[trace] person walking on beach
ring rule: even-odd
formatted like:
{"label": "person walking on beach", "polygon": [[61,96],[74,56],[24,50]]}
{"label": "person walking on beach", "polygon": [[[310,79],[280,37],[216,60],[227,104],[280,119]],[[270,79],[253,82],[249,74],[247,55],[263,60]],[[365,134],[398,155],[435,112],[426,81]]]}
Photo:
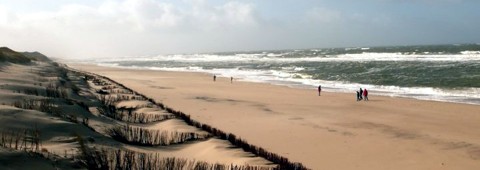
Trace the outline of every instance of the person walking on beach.
{"label": "person walking on beach", "polygon": [[233,83],[233,77],[231,77],[231,83]]}
{"label": "person walking on beach", "polygon": [[359,92],[360,91],[356,91],[356,93],[357,101],[361,100],[361,96]]}
{"label": "person walking on beach", "polygon": [[322,88],[321,90],[321,85],[319,85],[318,88],[318,96],[321,96],[321,92]]}
{"label": "person walking on beach", "polygon": [[364,99],[362,98],[363,92],[362,88],[360,88],[359,93],[359,100],[360,100]]}
{"label": "person walking on beach", "polygon": [[368,101],[368,93],[367,89],[364,89],[363,94],[364,101]]}
{"label": "person walking on beach", "polygon": [[216,75],[214,73],[213,78],[214,83],[216,80]]}

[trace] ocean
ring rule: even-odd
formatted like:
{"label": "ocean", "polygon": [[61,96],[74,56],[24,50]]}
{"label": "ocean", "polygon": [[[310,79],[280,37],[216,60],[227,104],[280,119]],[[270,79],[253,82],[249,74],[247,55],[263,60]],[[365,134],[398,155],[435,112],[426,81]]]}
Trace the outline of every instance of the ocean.
{"label": "ocean", "polygon": [[367,88],[371,95],[378,95],[413,98],[423,100],[429,100],[473,104],[480,105],[480,44],[453,44],[451,45],[404,46],[380,47],[330,48],[287,50],[261,51],[190,54],[180,54],[145,56],[137,56],[90,60],[85,62],[93,62],[99,65],[124,68],[175,71],[202,72],[214,74],[220,77],[234,77],[236,81],[242,81],[261,82],[287,86],[295,88],[315,88],[320,84],[325,91],[351,93],[353,100],[358,88]]}

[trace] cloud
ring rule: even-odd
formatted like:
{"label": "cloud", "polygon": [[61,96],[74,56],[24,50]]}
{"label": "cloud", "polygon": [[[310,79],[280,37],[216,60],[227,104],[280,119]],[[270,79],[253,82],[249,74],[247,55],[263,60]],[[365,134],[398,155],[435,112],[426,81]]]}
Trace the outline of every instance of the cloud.
{"label": "cloud", "polygon": [[[74,0],[61,1],[47,0],[37,4],[24,4],[32,1],[0,1],[0,46],[7,46],[20,51],[37,50],[54,57],[108,57],[150,55],[173,53],[190,53],[224,51],[306,48],[330,47],[366,45],[390,45],[423,42],[446,43],[452,41],[440,41],[436,36],[461,42],[462,39],[470,42],[478,39],[478,11],[473,8],[478,2],[455,0],[404,0],[380,0],[333,2],[322,1],[288,2],[268,0],[264,1],[247,1],[239,0],[217,1],[195,0],[170,1],[150,0],[126,0],[80,1],[74,4]],[[453,36],[446,36],[448,32],[458,32]],[[429,32],[430,37],[421,37]],[[441,4],[435,6],[430,4]]]}
{"label": "cloud", "polygon": [[[129,0],[122,3],[120,8],[117,9],[123,12],[120,16],[126,18],[131,22],[135,23],[137,27],[141,29],[154,27],[173,27],[177,26],[182,19],[180,12],[171,4],[158,2],[151,0]],[[107,10],[115,11],[117,8],[113,8]]]}
{"label": "cloud", "polygon": [[[117,1],[109,0],[94,6],[75,4],[67,4],[54,11],[20,12],[13,12],[4,6],[0,6],[0,25],[2,41],[19,48],[46,49],[50,54],[55,56],[92,57],[129,55],[179,52],[183,50],[188,51],[183,45],[172,45],[172,43],[181,43],[188,45],[196,43],[217,33],[221,34],[226,32],[253,27],[257,24],[258,17],[255,12],[255,8],[252,4],[234,1],[230,1],[216,6],[200,1],[187,3],[182,6],[178,4],[162,2],[153,0],[131,0]],[[199,50],[201,46],[191,50]],[[197,33],[202,30],[204,34]]]}
{"label": "cloud", "polygon": [[306,15],[309,20],[315,22],[327,23],[332,22],[337,22],[342,19],[342,15],[341,12],[336,10],[319,7],[315,7],[306,12]]}
{"label": "cloud", "polygon": [[244,25],[253,25],[256,23],[256,19],[254,15],[254,10],[253,5],[249,4],[244,4],[237,2],[231,1],[233,2],[229,2],[222,6],[221,10],[220,8],[220,12],[225,14],[225,18],[229,23],[233,25],[237,24]]}
{"label": "cloud", "polygon": [[11,15],[8,9],[0,4],[0,24],[3,24],[1,25],[8,23],[11,17],[10,15]]}
{"label": "cloud", "polygon": [[254,5],[247,3],[243,3],[234,1],[230,1],[218,6],[212,6],[203,1],[195,1],[189,5],[191,5],[191,11],[185,13],[187,19],[185,24],[191,28],[196,29],[203,31],[214,31],[227,30],[240,27],[242,28],[249,27],[253,27],[258,24],[259,18],[256,13]]}

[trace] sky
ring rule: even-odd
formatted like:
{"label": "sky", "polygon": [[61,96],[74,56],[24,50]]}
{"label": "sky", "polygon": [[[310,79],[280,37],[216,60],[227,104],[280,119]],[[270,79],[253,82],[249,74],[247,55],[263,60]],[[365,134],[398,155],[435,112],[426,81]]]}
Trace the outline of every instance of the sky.
{"label": "sky", "polygon": [[106,0],[0,0],[0,46],[6,46],[18,51],[38,51],[51,57],[62,58],[98,58],[168,54],[173,54],[291,49],[406,45],[480,43],[480,1],[475,0],[264,0]]}

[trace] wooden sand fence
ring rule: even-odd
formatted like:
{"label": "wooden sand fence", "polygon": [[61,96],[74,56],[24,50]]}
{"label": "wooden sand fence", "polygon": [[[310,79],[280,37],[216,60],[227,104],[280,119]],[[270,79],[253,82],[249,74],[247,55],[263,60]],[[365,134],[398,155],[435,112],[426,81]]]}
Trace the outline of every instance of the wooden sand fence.
{"label": "wooden sand fence", "polygon": [[0,146],[5,148],[16,149],[14,150],[34,151],[39,151],[41,143],[40,138],[40,131],[37,129],[25,129],[21,130],[0,130]]}
{"label": "wooden sand fence", "polygon": [[106,149],[84,148],[82,151],[82,157],[88,169],[114,170],[125,169],[160,170],[158,169],[167,170],[271,170],[276,168],[274,167],[242,165],[228,165],[217,163],[210,163],[203,161],[189,160],[184,158],[164,157],[158,153],[141,153],[128,150],[116,149]]}
{"label": "wooden sand fence", "polygon": [[152,129],[148,129],[140,127],[128,126],[117,126],[112,128],[108,131],[111,137],[118,141],[125,143],[136,145],[147,146],[157,146],[161,145],[163,146],[182,143],[189,141],[202,140],[209,138],[211,136],[208,134],[190,133],[171,131],[160,130]]}

